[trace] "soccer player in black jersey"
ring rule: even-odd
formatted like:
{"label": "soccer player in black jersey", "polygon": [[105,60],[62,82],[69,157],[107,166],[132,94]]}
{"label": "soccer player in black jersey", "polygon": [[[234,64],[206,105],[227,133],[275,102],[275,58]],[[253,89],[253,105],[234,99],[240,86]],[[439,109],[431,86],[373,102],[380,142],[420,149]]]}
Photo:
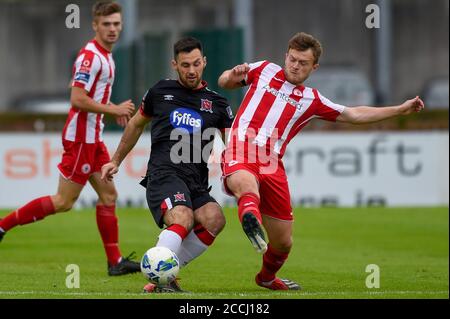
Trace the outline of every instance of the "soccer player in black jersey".
{"label": "soccer player in black jersey", "polygon": [[[201,42],[194,38],[189,37],[179,40],[174,46],[174,58],[171,65],[178,74],[178,80],[162,80],[148,90],[143,99],[138,112],[128,123],[118,147],[110,162],[102,167],[102,178],[109,181],[116,174],[121,163],[134,146],[147,125],[151,120],[151,151],[146,178],[140,183],[146,188],[147,202],[155,221],[160,228],[166,227],[160,234],[156,246],[167,247],[177,255],[182,267],[205,251],[224,227],[225,221],[221,208],[209,192],[207,160],[211,152],[215,133],[231,126],[233,116],[230,106],[225,98],[207,88],[207,83],[201,79],[207,60],[203,55]],[[181,290],[176,281],[164,287],[147,284],[144,289],[148,292],[168,292]]]}

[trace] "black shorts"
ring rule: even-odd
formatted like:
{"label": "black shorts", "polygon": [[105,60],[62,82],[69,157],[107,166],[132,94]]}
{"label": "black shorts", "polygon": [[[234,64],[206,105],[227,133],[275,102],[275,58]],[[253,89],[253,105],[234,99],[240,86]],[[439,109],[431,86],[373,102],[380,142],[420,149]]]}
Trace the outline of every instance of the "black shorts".
{"label": "black shorts", "polygon": [[210,202],[217,202],[209,193],[210,189],[207,189],[186,178],[182,178],[176,174],[170,173],[155,173],[145,178],[141,183],[146,189],[146,194],[147,202],[156,224],[161,228],[164,226],[163,217],[166,212],[172,208],[179,205],[183,205],[195,210]]}

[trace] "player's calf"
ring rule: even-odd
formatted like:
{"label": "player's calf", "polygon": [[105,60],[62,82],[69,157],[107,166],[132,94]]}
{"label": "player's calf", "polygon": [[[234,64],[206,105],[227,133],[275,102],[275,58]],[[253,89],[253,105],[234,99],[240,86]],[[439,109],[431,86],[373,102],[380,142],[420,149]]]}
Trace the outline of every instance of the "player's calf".
{"label": "player's calf", "polygon": [[214,202],[209,202],[194,211],[196,228],[200,224],[209,232],[215,237],[222,231],[225,226],[226,222],[224,215],[221,208],[218,203]]}

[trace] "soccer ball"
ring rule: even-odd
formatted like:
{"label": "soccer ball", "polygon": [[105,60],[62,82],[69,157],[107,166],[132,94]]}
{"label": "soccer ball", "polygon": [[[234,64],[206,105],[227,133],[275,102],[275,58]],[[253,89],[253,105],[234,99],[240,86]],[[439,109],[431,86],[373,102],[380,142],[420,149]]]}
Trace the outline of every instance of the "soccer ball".
{"label": "soccer ball", "polygon": [[179,264],[179,260],[175,253],[174,253],[169,249],[165,247],[153,247],[146,252],[143,257],[140,264],[141,270],[145,277],[151,282],[158,285],[165,285],[169,283],[175,279],[180,269]]}

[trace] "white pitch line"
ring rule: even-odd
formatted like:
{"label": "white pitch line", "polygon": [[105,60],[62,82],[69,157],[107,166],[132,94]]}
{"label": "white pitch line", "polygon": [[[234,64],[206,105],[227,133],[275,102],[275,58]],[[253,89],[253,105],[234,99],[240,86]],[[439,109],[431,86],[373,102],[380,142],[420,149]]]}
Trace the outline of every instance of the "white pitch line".
{"label": "white pitch line", "polygon": [[[369,296],[372,295],[432,295],[449,294],[449,290],[444,290],[442,291],[358,291],[354,292],[350,291],[322,292],[292,292],[280,294],[274,295],[278,297],[285,295],[286,296],[319,296],[324,295],[328,296],[365,295]],[[41,295],[64,296],[110,296],[129,296],[142,297],[147,296],[150,294],[140,293],[136,293],[92,292],[66,292],[44,291],[0,291],[0,297],[3,295]],[[264,295],[270,296],[270,293],[220,293],[212,292],[210,293],[177,293],[176,296],[193,296],[197,297],[214,295],[215,296],[225,296],[248,297],[255,296],[260,297]]]}

